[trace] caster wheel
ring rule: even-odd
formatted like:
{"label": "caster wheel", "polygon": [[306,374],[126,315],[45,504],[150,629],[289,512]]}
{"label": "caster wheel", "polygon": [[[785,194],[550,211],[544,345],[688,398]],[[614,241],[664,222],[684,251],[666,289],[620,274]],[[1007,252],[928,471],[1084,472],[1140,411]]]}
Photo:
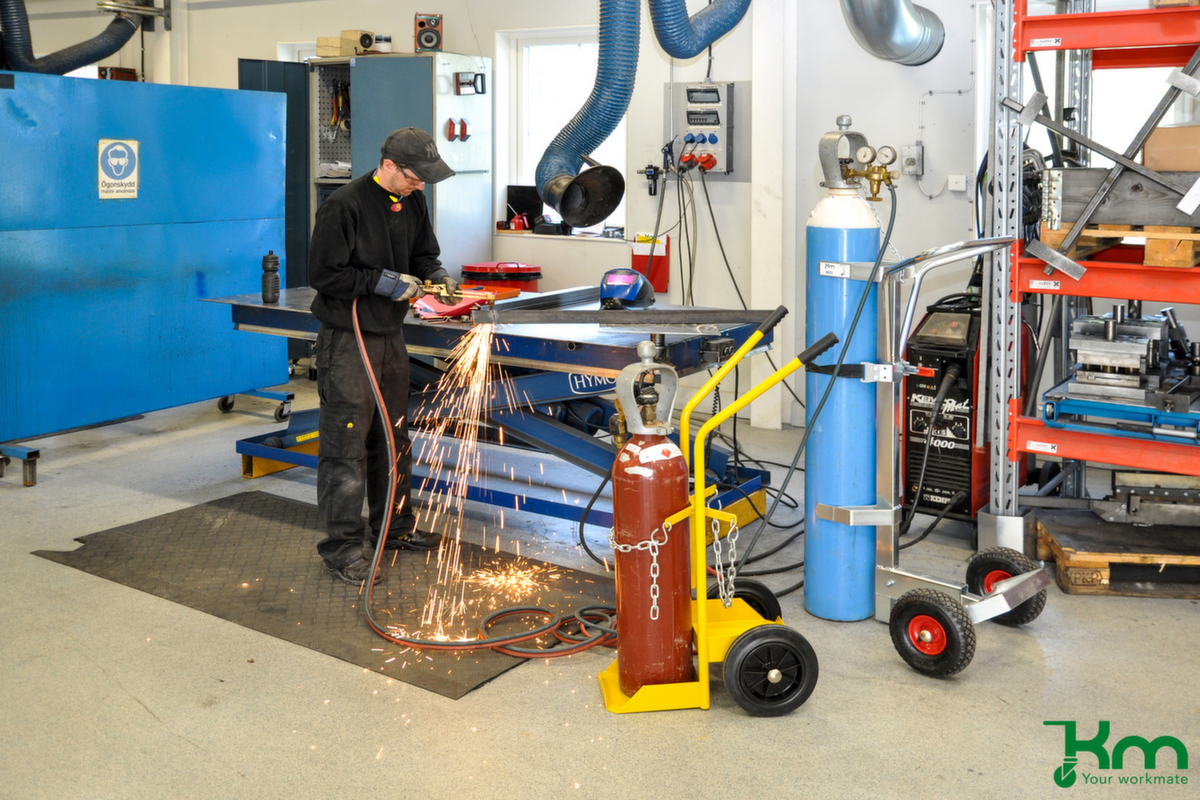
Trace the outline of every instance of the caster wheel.
{"label": "caster wheel", "polygon": [[308,370],[308,379],[311,381],[317,381],[317,369],[310,367]]}
{"label": "caster wheel", "polygon": [[[1037,564],[1023,554],[1008,548],[992,548],[978,553],[969,560],[966,575],[966,582],[971,592],[980,595],[989,594],[997,583],[1013,576],[1038,569]],[[1044,609],[1047,597],[1047,591],[1043,590],[1012,610],[991,620],[1007,626],[1019,626],[1027,624],[1036,619]]]}
{"label": "caster wheel", "polygon": [[234,396],[223,396],[217,400],[217,408],[223,413],[229,413],[234,407]]}
{"label": "caster wheel", "polygon": [[894,645],[900,655],[912,668],[928,676],[941,678],[953,676],[967,667],[973,658],[976,641],[974,628],[961,604],[944,593],[928,589],[918,589],[906,593],[897,601],[891,612],[889,628]]}
{"label": "caster wheel", "polygon": [[727,651],[724,661],[724,681],[730,696],[751,716],[780,716],[795,710],[807,700],[815,687],[819,674],[818,660],[810,644],[800,633],[783,625],[767,624],[750,629],[736,639]]}
{"label": "caster wheel", "polygon": [[290,417],[290,405],[286,403],[282,403],[274,410],[274,419],[278,422],[282,422]]}
{"label": "caster wheel", "polygon": [[294,362],[290,362],[288,366],[288,376],[291,377],[295,374],[297,367]]}
{"label": "caster wheel", "polygon": [[[757,613],[765,620],[774,622],[781,618],[781,608],[778,600],[770,588],[758,581],[747,579],[735,579],[734,597],[743,600]],[[714,584],[709,587],[707,594],[708,599],[716,599],[720,597],[718,585]]]}
{"label": "caster wheel", "polygon": [[261,442],[264,446],[274,448],[283,448],[282,438],[273,436],[265,439]]}

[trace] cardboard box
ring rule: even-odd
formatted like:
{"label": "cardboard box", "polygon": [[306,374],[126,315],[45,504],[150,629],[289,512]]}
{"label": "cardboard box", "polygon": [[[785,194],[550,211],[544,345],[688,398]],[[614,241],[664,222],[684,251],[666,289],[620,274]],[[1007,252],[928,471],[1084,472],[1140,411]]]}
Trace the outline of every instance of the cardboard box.
{"label": "cardboard box", "polygon": [[1182,125],[1159,126],[1148,138],[1143,150],[1143,164],[1154,171],[1200,172],[1200,122]]}
{"label": "cardboard box", "polygon": [[319,37],[317,40],[317,57],[334,57],[342,55],[340,37]]}
{"label": "cardboard box", "polygon": [[374,48],[374,36],[373,32],[362,30],[343,30],[341,33],[341,39],[353,41],[359,49],[360,52]]}

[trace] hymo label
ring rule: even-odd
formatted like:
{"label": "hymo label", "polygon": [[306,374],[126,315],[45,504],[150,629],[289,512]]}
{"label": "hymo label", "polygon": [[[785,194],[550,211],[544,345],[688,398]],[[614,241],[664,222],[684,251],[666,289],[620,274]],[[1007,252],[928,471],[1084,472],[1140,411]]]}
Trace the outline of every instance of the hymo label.
{"label": "hymo label", "polygon": [[570,390],[576,395],[589,395],[609,391],[615,386],[617,380],[613,378],[573,373],[568,376]]}

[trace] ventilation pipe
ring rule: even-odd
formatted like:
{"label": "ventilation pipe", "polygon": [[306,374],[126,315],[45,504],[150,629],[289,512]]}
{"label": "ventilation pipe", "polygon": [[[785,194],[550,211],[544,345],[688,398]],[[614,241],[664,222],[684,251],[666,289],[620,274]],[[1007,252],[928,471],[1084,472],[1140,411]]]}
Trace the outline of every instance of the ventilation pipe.
{"label": "ventilation pipe", "polygon": [[[629,106],[637,66],[640,22],[640,0],[600,0],[599,54],[597,76],[592,93],[578,113],[556,137],[544,153],[536,171],[536,183],[542,200],[558,211],[566,223],[574,227],[586,227],[605,220],[619,204],[624,192],[624,179],[618,169],[597,164],[589,155],[612,134]],[[664,50],[674,57],[691,58],[734,27],[743,16],[751,0],[718,0],[689,18],[684,0],[649,0],[653,27]],[[584,161],[592,166],[580,173]]]}
{"label": "ventilation pipe", "polygon": [[[616,168],[598,165],[590,159],[590,154],[611,135],[627,110],[632,92],[638,57],[640,16],[640,0],[600,0],[599,48],[597,74],[592,92],[577,114],[558,134],[547,148],[536,169],[536,183],[542,200],[559,212],[566,223],[574,227],[587,227],[606,219],[619,204],[624,191],[624,179]],[[585,159],[592,164],[591,168],[579,173]]]}
{"label": "ventilation pipe", "polygon": [[929,62],[940,52],[945,36],[944,26],[938,17],[927,9],[916,5],[910,0],[840,0],[844,17],[854,38],[866,51],[880,59],[892,61],[908,66],[917,66]]}
{"label": "ventilation pipe", "polygon": [[100,34],[90,39],[41,58],[34,58],[25,0],[0,0],[0,28],[3,32],[2,43],[4,59],[9,70],[61,75],[87,65],[92,64],[115,53],[128,42],[140,25],[141,15],[128,16],[120,12]]}
{"label": "ventilation pipe", "polygon": [[685,59],[694,57],[738,24],[747,10],[751,0],[718,0],[705,7],[689,18],[685,0],[649,0],[649,7],[657,40],[665,52],[672,57]]}

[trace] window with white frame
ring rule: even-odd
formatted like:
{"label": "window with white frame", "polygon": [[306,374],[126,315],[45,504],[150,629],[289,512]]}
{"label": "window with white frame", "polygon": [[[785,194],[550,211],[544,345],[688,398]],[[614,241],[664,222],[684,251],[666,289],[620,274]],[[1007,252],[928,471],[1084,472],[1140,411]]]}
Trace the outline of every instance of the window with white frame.
{"label": "window with white frame", "polygon": [[[534,186],[536,168],[547,146],[580,109],[592,91],[597,70],[598,46],[596,32],[592,31],[549,36],[539,30],[512,35],[512,101],[513,141],[510,150],[510,183]],[[626,123],[624,117],[614,131],[591,155],[598,162],[625,171],[626,157]],[[591,229],[597,232],[605,226],[624,227],[625,205],[623,199],[621,204],[607,220]]]}

